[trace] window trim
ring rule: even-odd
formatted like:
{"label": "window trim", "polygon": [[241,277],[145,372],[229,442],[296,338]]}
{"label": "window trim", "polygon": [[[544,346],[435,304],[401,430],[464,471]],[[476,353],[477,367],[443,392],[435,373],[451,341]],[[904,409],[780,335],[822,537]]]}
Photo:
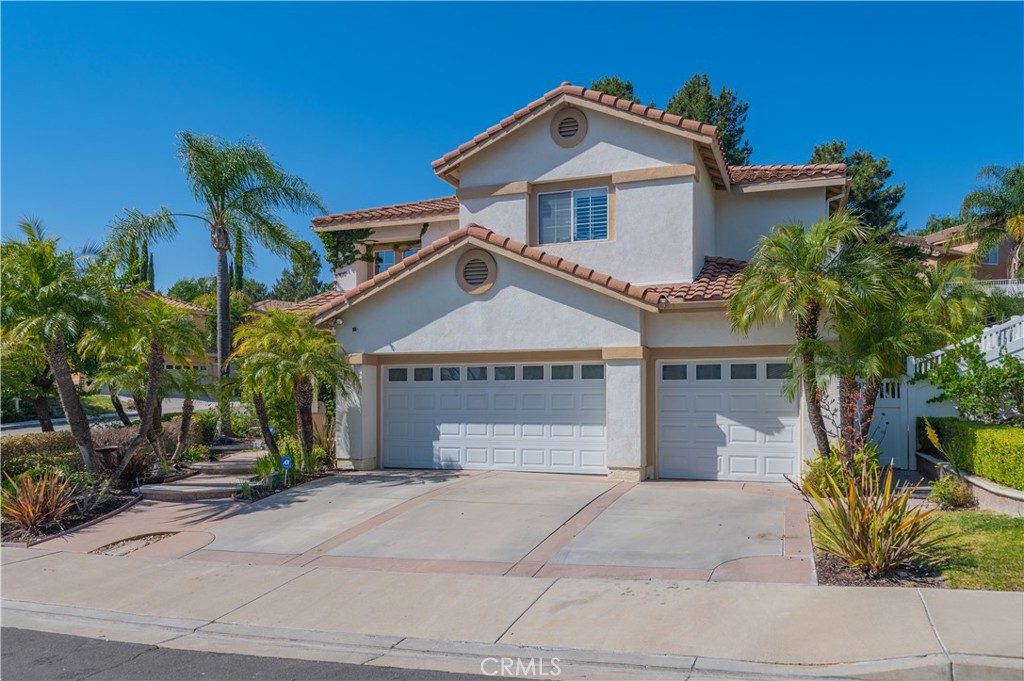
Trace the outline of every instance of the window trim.
{"label": "window trim", "polygon": [[[532,246],[542,246],[547,249],[576,244],[601,244],[615,241],[615,199],[616,189],[610,176],[588,178],[584,180],[557,181],[538,184],[530,184],[529,240]],[[540,204],[539,197],[544,194],[549,194],[587,190],[607,189],[607,209],[608,215],[607,238],[598,240],[541,243],[540,238]],[[575,225],[573,225],[573,232],[571,236],[575,236]]]}
{"label": "window trim", "polygon": [[991,266],[995,266],[999,265],[999,252],[1000,248],[998,245],[990,248],[984,259],[979,262],[980,265]]}
{"label": "window trim", "polygon": [[411,254],[421,249],[422,245],[413,245],[407,242],[394,242],[390,244],[386,243],[374,245],[370,252],[374,255],[373,260],[369,263],[371,268],[371,277],[387,270],[377,270],[377,254],[381,252],[390,252],[394,253],[395,259],[394,263],[391,267],[401,262]]}

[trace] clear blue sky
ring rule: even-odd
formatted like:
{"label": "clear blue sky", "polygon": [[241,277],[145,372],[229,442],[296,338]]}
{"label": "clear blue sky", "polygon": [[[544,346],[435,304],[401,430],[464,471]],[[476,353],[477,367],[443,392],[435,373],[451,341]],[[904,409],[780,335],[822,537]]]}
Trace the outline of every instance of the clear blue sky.
{"label": "clear blue sky", "polygon": [[[175,134],[185,128],[233,139],[252,136],[262,141],[285,167],[310,182],[336,211],[444,195],[452,189],[432,175],[429,162],[565,80],[581,85],[608,73],[632,79],[641,98],[662,104],[694,72],[708,72],[716,87],[726,83],[751,104],[746,129],[757,163],[806,162],[814,143],[838,137],[887,157],[908,191],[903,206],[912,229],[931,213],[955,212],[980,166],[1024,161],[1024,3],[702,4],[250,4],[2,3],[2,224],[7,235],[24,214],[37,215],[72,247],[101,238],[112,217],[123,208],[194,207],[175,156]],[[177,240],[156,249],[157,288],[165,289],[179,277],[212,274],[215,256],[199,223],[183,223]],[[263,253],[252,276],[272,284],[286,263]],[[287,216],[288,223],[320,247],[304,216]]]}

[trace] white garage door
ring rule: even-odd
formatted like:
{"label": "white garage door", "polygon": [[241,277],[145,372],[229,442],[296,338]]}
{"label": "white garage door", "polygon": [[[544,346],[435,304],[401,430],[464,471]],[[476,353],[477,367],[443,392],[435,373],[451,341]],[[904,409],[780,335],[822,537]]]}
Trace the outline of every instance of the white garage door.
{"label": "white garage door", "polygon": [[658,435],[659,477],[708,480],[763,480],[784,481],[784,475],[795,476],[798,472],[799,451],[798,432],[799,411],[797,402],[790,402],[779,393],[790,367],[783,360],[662,362],[657,367]]}
{"label": "white garage door", "polygon": [[452,365],[387,366],[382,368],[382,458],[384,467],[513,470],[606,474],[605,449],[605,368],[603,364],[554,364]]}

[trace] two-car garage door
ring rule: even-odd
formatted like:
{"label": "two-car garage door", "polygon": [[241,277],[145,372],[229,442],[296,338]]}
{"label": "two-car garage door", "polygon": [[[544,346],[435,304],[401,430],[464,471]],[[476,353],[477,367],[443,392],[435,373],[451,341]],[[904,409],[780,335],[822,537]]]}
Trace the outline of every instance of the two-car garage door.
{"label": "two-car garage door", "polygon": [[549,364],[509,364],[495,365],[443,365],[387,366],[382,368],[382,413],[381,436],[382,463],[385,467],[518,470],[606,474],[605,425],[605,366],[601,364],[573,363]]}
{"label": "two-car garage door", "polygon": [[[384,467],[512,470],[606,474],[605,365],[580,363],[515,364],[382,366],[381,454]],[[790,367],[781,360],[725,360],[721,361],[667,361],[656,364],[656,434],[658,477],[713,480],[781,480],[799,474],[799,406],[779,394]]]}
{"label": "two-car garage door", "polygon": [[790,368],[783,360],[736,360],[732,361],[714,361],[664,362],[657,365],[657,386],[658,476],[664,478],[719,480],[784,480],[784,476],[796,476],[799,470],[798,403],[789,401],[779,393]]}

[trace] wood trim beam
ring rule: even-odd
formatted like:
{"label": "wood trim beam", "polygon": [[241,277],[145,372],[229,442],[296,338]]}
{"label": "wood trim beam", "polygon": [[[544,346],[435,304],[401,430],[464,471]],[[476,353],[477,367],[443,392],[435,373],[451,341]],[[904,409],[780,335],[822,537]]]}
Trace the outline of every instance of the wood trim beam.
{"label": "wood trim beam", "polygon": [[612,184],[623,184],[689,177],[697,178],[697,167],[692,164],[680,164],[676,165],[660,166],[624,171],[620,171],[612,173]]}
{"label": "wood trim beam", "polygon": [[485,185],[471,187],[459,188],[456,193],[459,201],[528,194],[530,190],[530,183],[527,181],[518,181],[505,184]]}

